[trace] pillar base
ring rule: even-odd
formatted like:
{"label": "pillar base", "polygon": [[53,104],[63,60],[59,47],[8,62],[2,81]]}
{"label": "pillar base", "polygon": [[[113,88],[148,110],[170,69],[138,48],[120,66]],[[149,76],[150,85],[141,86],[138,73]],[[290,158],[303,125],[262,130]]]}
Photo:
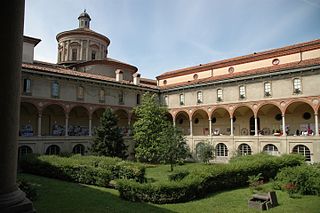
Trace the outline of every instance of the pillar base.
{"label": "pillar base", "polygon": [[9,193],[4,194],[0,194],[0,212],[5,213],[32,213],[36,212],[31,201],[27,198],[26,197],[24,192],[23,192],[19,189]]}

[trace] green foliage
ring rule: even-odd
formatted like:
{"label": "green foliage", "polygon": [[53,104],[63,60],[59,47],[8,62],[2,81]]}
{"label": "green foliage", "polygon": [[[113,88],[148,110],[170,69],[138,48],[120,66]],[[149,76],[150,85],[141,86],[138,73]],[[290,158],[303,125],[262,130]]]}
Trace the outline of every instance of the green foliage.
{"label": "green foliage", "polygon": [[173,171],[173,166],[182,162],[190,155],[189,147],[187,145],[186,140],[181,131],[179,130],[175,127],[169,122],[167,122],[167,124],[164,129],[160,132],[161,143],[159,144],[161,152],[160,158],[161,162],[167,163],[170,164],[171,171]]}
{"label": "green foliage", "polygon": [[249,176],[248,175],[248,179],[249,187],[252,192],[252,193],[256,193],[262,191],[263,180],[262,173],[258,173],[260,174]]}
{"label": "green foliage", "polygon": [[127,147],[124,143],[120,128],[117,125],[118,120],[111,110],[111,109],[107,108],[103,114],[100,120],[101,125],[95,129],[95,135],[96,135],[93,141],[93,143],[90,150],[93,153],[100,156],[105,156],[125,158],[127,157],[126,152]]}
{"label": "green foliage", "polygon": [[183,179],[188,175],[191,173],[187,170],[179,170],[181,171],[176,171],[168,175],[168,179],[171,181],[179,181]]}
{"label": "green foliage", "polygon": [[157,203],[171,203],[184,202],[203,197],[209,193],[240,187],[248,185],[248,177],[254,175],[261,173],[266,180],[274,178],[279,170],[285,167],[301,165],[304,161],[299,155],[285,155],[280,157],[272,156],[267,156],[263,158],[259,155],[255,156],[249,156],[250,160],[243,160],[215,167],[215,165],[204,167],[200,170],[189,171],[191,173],[179,181],[160,181],[152,183],[146,183],[142,184],[129,180],[119,180],[117,185],[121,198],[132,201],[139,201]]}
{"label": "green foliage", "polygon": [[197,147],[197,158],[201,161],[205,163],[209,163],[210,160],[214,158],[214,154],[215,150],[214,151],[214,146],[210,144],[207,142],[201,142],[203,143],[199,143]]}
{"label": "green foliage", "polygon": [[27,173],[69,181],[100,186],[109,186],[110,180],[123,178],[130,179],[140,182],[144,182],[145,167],[140,164],[123,161],[119,158],[102,157],[94,156],[84,156],[76,155],[69,158],[56,156],[49,156],[45,155],[41,156],[33,155],[27,155],[20,160],[19,164],[22,171]]}
{"label": "green foliage", "polygon": [[32,201],[35,201],[38,197],[38,193],[35,187],[29,182],[24,179],[19,177],[17,180],[17,184],[20,189],[26,194],[26,197]]}
{"label": "green foliage", "polygon": [[168,121],[165,120],[167,109],[160,106],[156,94],[152,95],[146,92],[142,97],[142,104],[133,109],[138,119],[134,124],[133,129],[134,139],[136,143],[135,151],[135,155],[136,159],[142,162],[159,163],[161,162],[163,151],[163,147],[161,143],[164,139],[160,136],[162,132],[166,129]]}
{"label": "green foliage", "polygon": [[277,175],[275,179],[275,184],[276,188],[279,188],[288,192],[289,196],[294,196],[295,194],[306,195],[320,195],[320,168],[315,165],[301,165],[301,166],[282,169]]}

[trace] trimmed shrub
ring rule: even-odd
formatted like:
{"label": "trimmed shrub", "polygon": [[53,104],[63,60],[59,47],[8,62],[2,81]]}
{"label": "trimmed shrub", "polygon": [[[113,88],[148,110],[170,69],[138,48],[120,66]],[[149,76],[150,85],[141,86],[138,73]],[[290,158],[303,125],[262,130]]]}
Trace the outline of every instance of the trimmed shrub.
{"label": "trimmed shrub", "polygon": [[320,195],[320,167],[317,167],[317,165],[302,165],[302,166],[287,168],[282,169],[276,176],[274,185],[277,188],[287,191],[290,196],[293,196],[294,194],[305,195]]}
{"label": "trimmed shrub", "polygon": [[248,185],[248,177],[261,173],[265,180],[275,177],[277,173],[281,168],[300,165],[305,162],[302,156],[296,155],[285,155],[280,157],[272,156],[263,156],[258,155],[254,156],[250,156],[248,160],[233,161],[232,163],[217,167],[213,166],[203,167],[202,170],[193,171],[180,181],[167,181],[141,184],[131,180],[119,180],[117,187],[120,193],[120,197],[127,200],[149,202],[161,204],[166,203],[173,203],[184,202],[203,197],[209,193],[240,187]]}
{"label": "trimmed shrub", "polygon": [[189,175],[190,172],[186,170],[182,170],[178,171],[175,171],[171,174],[168,175],[168,179],[171,181],[179,181],[186,177],[188,175]]}

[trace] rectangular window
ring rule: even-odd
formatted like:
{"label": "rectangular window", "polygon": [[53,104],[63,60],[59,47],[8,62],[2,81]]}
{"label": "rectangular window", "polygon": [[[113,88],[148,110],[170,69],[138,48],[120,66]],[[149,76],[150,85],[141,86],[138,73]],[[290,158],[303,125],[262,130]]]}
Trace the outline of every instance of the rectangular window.
{"label": "rectangular window", "polygon": [[60,90],[60,86],[58,82],[56,81],[54,81],[53,83],[52,81],[51,90],[52,97],[57,98],[59,97]]}
{"label": "rectangular window", "polygon": [[100,89],[99,96],[99,101],[101,102],[105,102],[105,91],[102,89]]}
{"label": "rectangular window", "polygon": [[264,85],[264,92],[265,96],[271,96],[271,83],[269,82],[265,82]]}
{"label": "rectangular window", "polygon": [[203,92],[199,91],[197,93],[197,103],[202,103],[203,101],[202,93]]}
{"label": "rectangular window", "polygon": [[167,107],[168,105],[168,96],[164,96],[164,103]]}
{"label": "rectangular window", "polygon": [[217,89],[217,101],[222,101],[223,99],[223,93],[222,89]]}
{"label": "rectangular window", "polygon": [[180,94],[179,97],[180,105],[184,105],[184,101],[185,103],[184,98],[184,94]]}
{"label": "rectangular window", "polygon": [[241,86],[240,85],[239,90],[240,99],[242,99],[246,97],[246,93],[245,86]]}
{"label": "rectangular window", "polygon": [[24,79],[23,82],[23,93],[28,94],[32,93],[31,92],[31,80],[29,79]]}
{"label": "rectangular window", "polygon": [[91,55],[91,59],[94,60],[96,59],[96,52],[94,51],[92,51]]}
{"label": "rectangular window", "polygon": [[72,61],[76,61],[77,59],[77,49],[72,49]]}
{"label": "rectangular window", "polygon": [[300,93],[301,91],[301,79],[299,78],[295,78],[293,81],[294,94],[295,93]]}
{"label": "rectangular window", "polygon": [[119,96],[119,104],[122,105],[124,104],[124,95],[123,91],[120,91]]}
{"label": "rectangular window", "polygon": [[84,98],[84,87],[83,86],[79,86],[77,92],[77,99],[79,100],[83,100]]}
{"label": "rectangular window", "polygon": [[140,105],[140,94],[137,94],[136,97],[136,104],[139,105]]}

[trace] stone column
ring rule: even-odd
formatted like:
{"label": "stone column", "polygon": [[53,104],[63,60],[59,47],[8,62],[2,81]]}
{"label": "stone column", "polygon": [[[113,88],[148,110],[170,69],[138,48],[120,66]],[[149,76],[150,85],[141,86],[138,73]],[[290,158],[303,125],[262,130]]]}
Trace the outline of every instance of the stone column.
{"label": "stone column", "polygon": [[89,119],[89,136],[92,136],[92,117],[90,114]]}
{"label": "stone column", "polygon": [[285,114],[282,114],[282,129],[283,135],[281,136],[286,136],[286,132],[285,119]]}
{"label": "stone column", "polygon": [[314,116],[315,116],[315,136],[319,136],[319,126],[318,119],[318,115],[316,112]]}
{"label": "stone column", "polygon": [[38,136],[41,137],[41,130],[42,132],[41,128],[42,114],[43,113],[39,112],[38,117]]}
{"label": "stone column", "polygon": [[255,135],[253,136],[258,136],[258,118],[256,117],[254,118],[255,126]]}
{"label": "stone column", "polygon": [[233,117],[231,117],[230,120],[230,136],[234,136],[233,127]]}
{"label": "stone column", "polygon": [[192,119],[190,119],[190,136],[193,136],[193,132],[192,123]]}
{"label": "stone column", "polygon": [[208,121],[209,121],[209,136],[212,136],[212,123],[210,117]]}
{"label": "stone column", "polygon": [[65,136],[68,136],[68,126],[69,114],[65,114]]}
{"label": "stone column", "polygon": [[0,212],[5,213],[33,212],[33,207],[31,202],[26,198],[25,193],[18,188],[16,183],[18,148],[18,135],[20,103],[20,90],[21,68],[22,56],[24,12],[24,0],[12,0],[3,2],[2,7],[2,27],[3,31],[1,35],[2,46],[0,51],[2,52],[0,59],[1,68],[0,75],[0,98],[1,102],[0,107],[0,118],[1,116],[0,133],[1,137],[0,144]]}

